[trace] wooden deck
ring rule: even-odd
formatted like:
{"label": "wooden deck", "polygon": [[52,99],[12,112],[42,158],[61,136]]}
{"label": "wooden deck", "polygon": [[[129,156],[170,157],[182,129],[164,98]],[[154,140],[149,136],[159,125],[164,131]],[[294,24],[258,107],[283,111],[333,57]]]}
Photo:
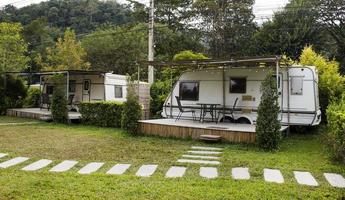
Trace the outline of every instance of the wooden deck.
{"label": "wooden deck", "polygon": [[[34,108],[18,108],[14,109],[8,109],[7,111],[7,115],[9,116],[13,116],[18,117],[35,119],[42,120],[48,120],[52,118],[51,111],[46,109]],[[69,112],[68,115],[70,120],[78,120],[81,118],[81,114],[78,112]]]}
{"label": "wooden deck", "polygon": [[139,121],[139,130],[142,134],[147,135],[156,135],[164,137],[188,138],[197,139],[202,135],[216,135],[221,136],[224,141],[232,142],[245,143],[255,143],[255,125],[242,124],[220,123],[208,123],[210,122],[201,123],[197,121],[187,120],[180,120],[175,122],[175,119],[157,119],[155,120],[145,120]]}

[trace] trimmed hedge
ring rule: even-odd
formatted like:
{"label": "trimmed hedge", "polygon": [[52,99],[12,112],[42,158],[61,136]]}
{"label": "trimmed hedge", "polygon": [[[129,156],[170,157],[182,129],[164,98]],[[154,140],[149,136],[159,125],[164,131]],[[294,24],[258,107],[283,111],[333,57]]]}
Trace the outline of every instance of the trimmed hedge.
{"label": "trimmed hedge", "polygon": [[344,94],[341,100],[332,102],[328,107],[327,111],[328,127],[329,128],[327,136],[328,144],[329,148],[331,151],[333,157],[337,160],[343,163],[345,163],[345,94]]}
{"label": "trimmed hedge", "polygon": [[119,102],[111,101],[101,101],[99,102],[82,102],[79,106],[79,112],[81,113],[82,117],[82,123],[99,126],[106,127],[113,127],[120,128],[121,126],[121,117],[123,109],[123,103]]}

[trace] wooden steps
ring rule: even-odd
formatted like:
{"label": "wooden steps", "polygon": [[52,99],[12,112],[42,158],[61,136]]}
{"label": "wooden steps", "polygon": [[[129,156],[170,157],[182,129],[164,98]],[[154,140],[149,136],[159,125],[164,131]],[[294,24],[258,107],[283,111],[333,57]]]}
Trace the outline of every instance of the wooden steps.
{"label": "wooden steps", "polygon": [[222,138],[220,137],[222,136],[216,135],[200,135],[199,139],[203,141],[210,142],[220,142]]}

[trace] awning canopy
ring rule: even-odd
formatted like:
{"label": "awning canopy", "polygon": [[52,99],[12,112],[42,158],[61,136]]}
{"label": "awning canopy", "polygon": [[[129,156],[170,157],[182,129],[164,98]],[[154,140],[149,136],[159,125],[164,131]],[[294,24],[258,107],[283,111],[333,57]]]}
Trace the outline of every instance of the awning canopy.
{"label": "awning canopy", "polygon": [[66,74],[68,73],[70,75],[102,75],[106,73],[107,72],[102,71],[98,71],[80,70],[58,70],[56,71],[49,71],[31,72],[6,72],[6,74],[16,74],[24,76],[39,75],[47,75],[62,74]]}
{"label": "awning canopy", "polygon": [[226,66],[237,67],[260,67],[264,66],[271,67],[276,67],[277,63],[281,63],[283,61],[282,56],[272,56],[270,57],[258,57],[244,58],[225,60],[214,60],[210,59],[198,60],[194,60],[172,61],[141,61],[140,63],[144,65],[149,65],[157,67],[169,67],[173,68],[180,67],[193,67],[191,68],[200,67],[222,67]]}

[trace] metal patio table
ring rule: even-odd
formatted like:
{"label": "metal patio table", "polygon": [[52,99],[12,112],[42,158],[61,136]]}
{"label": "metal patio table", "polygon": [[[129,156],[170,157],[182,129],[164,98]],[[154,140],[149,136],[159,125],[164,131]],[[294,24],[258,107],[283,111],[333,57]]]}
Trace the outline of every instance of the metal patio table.
{"label": "metal patio table", "polygon": [[220,106],[220,104],[212,103],[197,103],[197,105],[200,105],[200,117],[199,121],[203,123],[206,115],[208,113],[210,114],[212,118],[212,123],[213,121],[214,123],[215,119],[217,124],[217,116],[216,118],[217,114],[216,112],[217,110],[217,106]]}

